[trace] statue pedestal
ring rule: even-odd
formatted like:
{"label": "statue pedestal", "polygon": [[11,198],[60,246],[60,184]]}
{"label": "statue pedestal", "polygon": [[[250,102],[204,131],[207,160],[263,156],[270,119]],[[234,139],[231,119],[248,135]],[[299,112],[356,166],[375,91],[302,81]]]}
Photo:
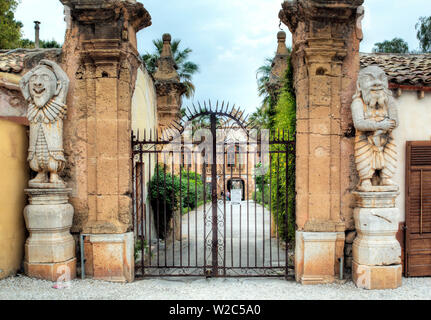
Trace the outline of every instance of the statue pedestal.
{"label": "statue pedestal", "polygon": [[25,263],[24,261],[25,272],[27,276],[52,281],[68,281],[76,277],[75,241],[70,233],[70,229],[72,225],[74,210],[71,204],[68,203],[68,195],[72,190],[64,188],[62,189],[30,189],[24,190],[29,197],[29,204],[24,210],[25,222],[30,235],[25,244]]}
{"label": "statue pedestal", "polygon": [[395,200],[399,193],[395,191],[390,192],[354,192],[357,202],[357,207],[354,212],[355,224],[358,236],[353,243],[353,280],[358,287],[368,289],[394,289],[401,286],[401,275],[402,271],[401,260],[401,247],[396,237],[399,226],[399,209],[395,207]]}

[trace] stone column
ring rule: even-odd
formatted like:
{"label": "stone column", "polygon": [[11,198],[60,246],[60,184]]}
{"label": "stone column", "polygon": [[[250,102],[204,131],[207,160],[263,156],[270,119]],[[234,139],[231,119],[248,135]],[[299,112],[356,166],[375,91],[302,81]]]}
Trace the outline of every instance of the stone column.
{"label": "stone column", "polygon": [[326,283],[334,281],[339,271],[339,258],[343,256],[345,231],[349,223],[353,225],[352,210],[349,206],[352,187],[351,177],[357,177],[351,165],[353,151],[351,138],[352,124],[349,108],[355,88],[356,75],[359,69],[359,44],[362,36],[357,23],[362,7],[363,0],[334,0],[329,3],[317,0],[297,0],[283,2],[280,18],[289,28],[293,35],[292,60],[297,102],[297,168],[296,175],[297,197],[297,211],[296,256],[295,260],[297,281],[306,284]]}
{"label": "stone column", "polygon": [[65,150],[69,157],[69,165],[66,169],[69,183],[73,190],[71,200],[76,212],[72,231],[86,234],[85,254],[87,274],[98,279],[117,281],[133,281],[134,273],[132,221],[132,201],[131,138],[131,102],[138,68],[142,63],[137,50],[136,33],[151,24],[151,17],[142,4],[135,1],[111,0],[60,0],[67,7],[68,19],[68,28],[63,49],[63,66],[72,80],[69,98],[71,111],[65,124],[66,145]]}
{"label": "stone column", "polygon": [[154,75],[155,84],[157,96],[158,131],[160,136],[164,131],[171,126],[173,121],[178,119],[182,103],[182,96],[186,91],[186,86],[180,82],[180,78],[176,70],[177,66],[172,54],[171,47],[171,34],[163,34],[163,48],[160,58],[157,63],[157,70]]}

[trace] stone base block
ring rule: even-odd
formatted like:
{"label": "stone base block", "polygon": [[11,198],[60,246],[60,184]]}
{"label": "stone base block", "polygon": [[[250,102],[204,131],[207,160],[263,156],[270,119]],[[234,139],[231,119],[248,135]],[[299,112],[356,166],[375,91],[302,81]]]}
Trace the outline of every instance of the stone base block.
{"label": "stone base block", "polygon": [[134,235],[132,231],[131,233],[103,235],[93,235],[85,236],[84,244],[85,266],[85,272],[86,276],[94,277],[93,279],[115,282],[130,282],[134,281]]}
{"label": "stone base block", "polygon": [[25,274],[29,277],[34,278],[56,282],[61,282],[68,281],[72,280],[76,278],[76,258],[74,258],[65,262],[55,263],[32,263],[24,262]]}
{"label": "stone base block", "polygon": [[372,290],[395,289],[401,287],[402,283],[402,265],[386,266],[373,266],[361,265],[353,261],[352,276],[354,282],[358,288],[362,288]]}
{"label": "stone base block", "polygon": [[303,284],[316,284],[333,283],[339,274],[339,258],[343,256],[345,235],[344,232],[308,232],[296,231],[295,268],[297,281]]}

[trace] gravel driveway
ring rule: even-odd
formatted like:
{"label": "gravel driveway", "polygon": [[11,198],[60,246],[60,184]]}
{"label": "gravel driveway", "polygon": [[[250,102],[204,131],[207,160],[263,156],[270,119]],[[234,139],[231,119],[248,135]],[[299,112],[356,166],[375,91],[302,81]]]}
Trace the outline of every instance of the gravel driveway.
{"label": "gravel driveway", "polygon": [[53,289],[50,282],[32,279],[22,276],[0,280],[0,300],[9,299],[40,299],[45,300],[82,299],[139,300],[151,299],[158,300],[203,300],[207,299],[220,300],[230,299],[235,300],[307,300],[311,299],[316,300],[322,299],[337,300],[375,300],[400,299],[423,300],[431,299],[431,278],[415,278],[403,279],[403,286],[397,290],[371,291],[356,288],[353,283],[309,286],[303,286],[293,281],[287,281],[275,279],[189,279],[152,279],[139,281],[129,284],[119,284],[90,280],[74,280],[69,288],[63,289]]}

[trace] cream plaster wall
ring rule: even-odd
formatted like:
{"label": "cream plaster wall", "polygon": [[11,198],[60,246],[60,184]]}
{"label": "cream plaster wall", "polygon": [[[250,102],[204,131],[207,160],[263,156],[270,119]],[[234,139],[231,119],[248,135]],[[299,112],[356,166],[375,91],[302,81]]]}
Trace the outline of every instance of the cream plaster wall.
{"label": "cream plaster wall", "polygon": [[24,253],[25,231],[25,226],[23,214],[23,210],[26,203],[26,197],[23,190],[27,187],[28,175],[27,154],[28,144],[28,140],[25,126],[9,121],[0,119],[0,222],[0,279],[10,276],[15,274],[20,267]]}
{"label": "cream plaster wall", "polygon": [[404,91],[400,97],[396,99],[398,106],[398,110],[400,125],[394,132],[394,137],[397,145],[399,157],[399,162],[398,169],[394,178],[394,181],[400,185],[400,195],[397,200],[397,207],[400,209],[401,217],[400,221],[405,221],[405,199],[406,145],[406,141],[412,141],[431,140],[431,93],[425,93],[425,99],[419,99],[416,91]]}
{"label": "cream plaster wall", "polygon": [[[154,132],[156,132],[158,124],[157,113],[157,98],[156,91],[153,79],[145,68],[141,67],[138,71],[135,90],[132,100],[132,129],[136,136],[139,129],[139,137],[141,141],[144,136],[144,131],[146,131],[146,138],[149,139],[149,133],[152,129],[152,136],[154,140]],[[151,207],[147,200],[148,191],[146,187],[148,183],[150,174],[153,175],[156,161],[155,154],[145,154],[143,160],[144,164],[143,168],[144,172],[143,178],[144,186],[144,201],[146,201],[146,217],[145,221],[150,221],[149,214],[151,211]],[[149,235],[149,228],[148,223],[146,223],[145,233]],[[154,224],[151,231],[151,235],[156,235]],[[140,226],[134,229],[136,230],[140,230]],[[135,162],[140,159],[135,158]]]}

